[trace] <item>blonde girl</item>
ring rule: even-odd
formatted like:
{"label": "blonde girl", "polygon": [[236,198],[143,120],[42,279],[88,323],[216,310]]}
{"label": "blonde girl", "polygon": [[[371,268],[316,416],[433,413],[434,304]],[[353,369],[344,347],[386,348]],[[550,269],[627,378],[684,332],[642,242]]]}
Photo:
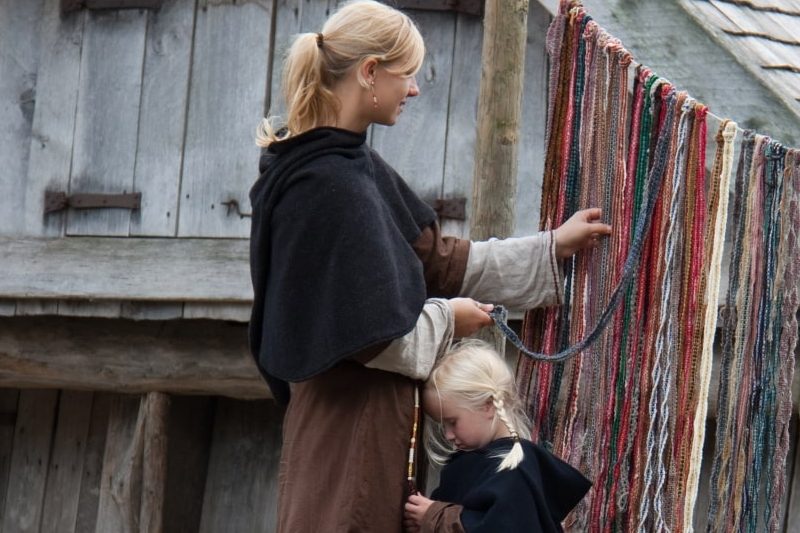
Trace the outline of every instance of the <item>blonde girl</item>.
{"label": "blonde girl", "polygon": [[558,260],[592,244],[611,228],[598,222],[599,210],[583,210],[555,231],[517,239],[481,243],[442,236],[435,213],[365,141],[371,124],[393,125],[420,91],[415,78],[426,54],[418,28],[406,14],[378,2],[363,0],[345,3],[318,31],[297,35],[285,60],[283,87],[287,116],[266,118],[258,127],[257,142],[263,149],[259,165],[260,176],[251,190],[252,220],[250,258],[254,297],[249,333],[251,351],[277,402],[286,405],[278,485],[278,532],[401,532],[409,443],[413,429],[416,381],[427,377],[437,357],[447,349],[452,338],[466,336],[491,323],[488,300],[519,309],[560,303],[561,293]]}
{"label": "blonde girl", "polygon": [[432,494],[432,500],[420,495],[411,495],[406,506],[405,521],[407,529],[435,532],[552,532],[561,531],[560,523],[590,488],[590,484],[577,470],[530,441],[529,423],[520,401],[512,374],[503,359],[485,342],[471,340],[458,344],[436,365],[425,385],[423,399],[425,412],[435,422],[426,434],[429,456],[435,463],[444,464],[439,487]]}

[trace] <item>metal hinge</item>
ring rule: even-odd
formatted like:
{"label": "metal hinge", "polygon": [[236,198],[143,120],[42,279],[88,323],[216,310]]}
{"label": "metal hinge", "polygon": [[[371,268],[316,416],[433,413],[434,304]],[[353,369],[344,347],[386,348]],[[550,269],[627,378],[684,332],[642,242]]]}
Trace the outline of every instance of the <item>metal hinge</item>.
{"label": "metal hinge", "polygon": [[163,0],[61,0],[61,12],[64,14],[82,9],[95,10],[111,10],[134,9],[157,9],[161,7]]}
{"label": "metal hinge", "polygon": [[460,197],[461,198],[435,199],[431,204],[431,205],[438,215],[440,219],[447,218],[457,220],[466,220],[466,198]]}
{"label": "metal hinge", "polygon": [[483,17],[485,0],[396,0],[392,3],[395,7],[407,9],[429,10],[440,11],[453,11]]}
{"label": "metal hinge", "polygon": [[118,208],[136,210],[140,208],[141,204],[141,193],[106,194],[90,193],[81,193],[69,195],[63,192],[46,191],[44,210],[45,214],[65,209],[69,207],[77,209]]}

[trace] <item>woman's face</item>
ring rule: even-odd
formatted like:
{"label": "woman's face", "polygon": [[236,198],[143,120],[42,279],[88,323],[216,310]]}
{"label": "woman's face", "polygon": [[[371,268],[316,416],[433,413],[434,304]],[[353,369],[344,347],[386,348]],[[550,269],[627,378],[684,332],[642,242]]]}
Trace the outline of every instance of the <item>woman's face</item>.
{"label": "woman's face", "polygon": [[[377,65],[374,71],[373,84],[368,94],[369,104],[371,108],[372,122],[385,125],[391,125],[395,124],[409,98],[416,97],[420,93],[415,77],[392,73],[381,65]],[[377,99],[377,108],[374,104]],[[373,88],[375,100],[372,98],[373,94]]]}

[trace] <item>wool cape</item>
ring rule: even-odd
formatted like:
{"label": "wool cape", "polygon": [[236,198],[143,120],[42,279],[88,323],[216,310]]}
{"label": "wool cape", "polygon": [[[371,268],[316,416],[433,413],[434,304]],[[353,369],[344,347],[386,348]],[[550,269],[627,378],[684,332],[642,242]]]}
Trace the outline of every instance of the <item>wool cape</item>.
{"label": "wool cape", "polygon": [[491,532],[520,533],[540,532],[547,533],[563,531],[560,523],[588,492],[592,484],[580,472],[542,447],[527,440],[521,440],[525,458],[516,468],[499,472],[495,471],[502,460],[497,455],[503,455],[513,446],[513,438],[501,438],[478,450],[456,452],[442,469],[439,486],[430,496],[434,500],[452,503],[463,506],[460,517],[463,528],[467,533],[487,533]]}
{"label": "wool cape", "polygon": [[417,197],[403,180],[366,142],[366,134],[324,126],[269,145],[260,158],[260,177],[250,191],[252,214],[250,261],[254,300],[249,328],[250,349],[277,402],[288,403],[289,391],[287,383],[308,380],[357,353],[406,334],[414,328],[427,297],[423,268],[412,247],[422,230],[436,219],[435,211]]}

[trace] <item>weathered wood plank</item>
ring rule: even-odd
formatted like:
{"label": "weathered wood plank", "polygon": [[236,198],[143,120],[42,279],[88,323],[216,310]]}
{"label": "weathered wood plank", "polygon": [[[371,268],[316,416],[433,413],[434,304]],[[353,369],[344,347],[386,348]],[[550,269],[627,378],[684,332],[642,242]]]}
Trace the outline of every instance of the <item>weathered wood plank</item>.
{"label": "weathered wood plank", "polygon": [[91,392],[62,391],[59,403],[59,411],[43,506],[43,514],[41,532],[70,533],[74,531],[78,509],[78,505],[84,469],[85,450],[90,426],[93,396]]}
{"label": "weathered wood plank", "polygon": [[121,313],[121,306],[120,302],[108,301],[110,302],[80,301],[67,301],[58,302],[58,315],[62,316],[85,317],[119,318]]}
{"label": "weathered wood plank", "polygon": [[12,456],[8,479],[13,480],[14,490],[8,492],[1,530],[6,533],[31,532],[39,532],[42,516],[42,505],[49,462],[53,428],[58,397],[58,391],[37,390],[24,390],[20,392]]}
{"label": "weathered wood plank", "polygon": [[75,528],[75,532],[94,531],[96,527],[99,501],[102,469],[106,439],[108,429],[110,406],[113,395],[105,393],[94,393],[91,411],[91,419],[85,451],[82,479],[80,490]]}
{"label": "weathered wood plank", "polygon": [[789,456],[788,462],[791,466],[789,473],[791,477],[788,483],[788,494],[787,496],[788,504],[785,515],[786,533],[800,533],[800,445],[795,441],[795,446],[794,453]]}
{"label": "weathered wood plank", "polygon": [[172,396],[171,403],[169,426],[167,487],[164,502],[164,531],[198,531],[202,512],[203,496],[209,462],[216,398],[204,396]]}
{"label": "weathered wood plank", "polygon": [[269,391],[259,374],[248,348],[246,326],[222,321],[126,321],[79,318],[12,317],[0,320],[0,386],[60,388],[122,392],[141,392],[160,391],[187,394],[216,394],[242,398],[268,398]]}
{"label": "weathered wood plank", "polygon": [[480,69],[475,66],[476,58],[480,57],[483,32],[481,18],[460,13],[457,18],[453,58],[453,70],[449,93],[449,100],[443,185],[443,198],[462,197],[467,199],[466,209],[467,221],[458,221],[446,219],[441,221],[442,230],[444,234],[465,238],[469,237],[469,220],[472,207],[472,180],[474,164],[474,154],[477,122],[477,108],[480,79]]}
{"label": "weathered wood plank", "polygon": [[16,301],[8,299],[0,300],[0,317],[14,316],[16,311]]}
{"label": "weathered wood plank", "polygon": [[246,402],[220,399],[218,403],[200,528],[200,532],[230,531],[235,532],[271,532],[275,530],[277,495],[277,477],[280,455],[282,409],[272,402]]}
{"label": "weathered wood plank", "polygon": [[60,12],[60,2],[47,1],[45,7],[42,20],[40,69],[37,77],[36,100],[30,144],[30,157],[24,195],[19,198],[22,206],[21,214],[24,221],[24,235],[53,237],[63,235],[65,212],[44,215],[44,190],[67,191],[72,157],[84,25],[86,18],[85,11],[76,12],[62,18]]}
{"label": "weathered wood plank", "polygon": [[[787,454],[786,467],[785,475],[786,479],[785,483],[786,491],[781,502],[781,514],[782,520],[781,525],[784,531],[788,532],[798,530],[800,530],[800,525],[796,520],[792,521],[788,519],[791,502],[794,498],[800,497],[800,495],[794,493],[794,487],[795,479],[800,473],[800,463],[798,463],[797,455],[800,448],[798,441],[800,434],[800,430],[799,421],[797,416],[792,416],[790,424],[790,447]],[[768,483],[772,482],[769,480],[764,480]]]}
{"label": "weathered wood plank", "polygon": [[514,235],[519,236],[532,234],[538,231],[541,196],[541,191],[545,154],[545,132],[548,92],[548,61],[545,45],[545,39],[551,18],[549,13],[535,2],[531,2],[528,17],[524,87],[522,99],[522,115],[520,133],[520,149],[518,155],[518,171],[517,178],[515,228]]}
{"label": "weathered wood plank", "polygon": [[697,497],[695,504],[693,518],[693,526],[695,531],[705,531],[708,520],[708,513],[710,502],[710,490],[709,481],[711,477],[715,444],[716,424],[714,420],[708,420],[706,424],[706,430],[701,467],[700,480]]}
{"label": "weathered wood plank", "polygon": [[[258,149],[254,144],[255,128],[264,111],[267,88],[272,2],[243,2],[201,0],[196,20],[186,140],[183,153],[184,167],[182,177],[178,235],[183,236],[244,237],[249,235],[250,220],[228,212],[222,203],[233,199],[248,212],[249,203],[248,192],[257,175]],[[235,39],[219,37],[235,35]]]}
{"label": "weathered wood plank", "polygon": [[123,302],[120,317],[135,320],[169,320],[183,317],[183,303],[161,303],[139,302]]}
{"label": "weathered wood plank", "polygon": [[[372,145],[399,173],[419,196],[426,200],[440,197],[442,191],[448,112],[448,99],[451,83],[456,13],[415,11],[409,12],[417,24],[426,43],[426,56],[422,67],[416,77],[420,92],[418,97],[410,99],[395,125],[390,127],[377,125],[373,127]],[[381,84],[380,79],[376,79],[376,84]]]}
{"label": "weathered wood plank", "polygon": [[20,214],[19,204],[14,200],[24,195],[33,118],[36,100],[36,82],[39,60],[39,46],[40,40],[39,23],[42,13],[42,0],[10,0],[0,3],[0,103],[0,122],[3,126],[0,130],[0,164],[3,170],[0,186],[0,234],[12,235],[21,232],[24,219]]}
{"label": "weathered wood plank", "polygon": [[5,511],[5,501],[6,501],[10,467],[13,448],[14,432],[16,423],[19,391],[15,389],[0,389],[0,524],[2,524]]}
{"label": "weathered wood plank", "polygon": [[54,315],[58,314],[58,301],[40,300],[32,299],[30,300],[18,300],[16,303],[16,316],[29,316],[50,315]]}
{"label": "weathered wood plank", "polygon": [[158,392],[152,392],[147,394],[142,403],[145,418],[142,475],[141,504],[139,512],[139,519],[140,531],[144,533],[159,533],[163,530],[164,518],[163,514],[167,469],[168,425],[170,406],[170,399],[168,395]]}
{"label": "weathered wood plank", "polygon": [[274,14],[275,20],[274,48],[272,52],[272,64],[269,109],[270,115],[277,115],[286,120],[285,112],[286,108],[281,89],[283,63],[289,48],[295,35],[305,32],[319,32],[335,5],[335,0],[277,0]]}
{"label": "weathered wood plank", "polygon": [[0,296],[4,298],[71,299],[162,301],[211,301],[252,302],[252,291],[249,270],[249,242],[241,239],[146,239],[132,238],[0,239],[0,247],[3,251],[4,275],[0,277]]}
{"label": "weathered wood plank", "polygon": [[[72,168],[69,187],[71,193],[121,193],[133,191],[133,178],[139,116],[147,10],[142,10],[89,11],[83,43]],[[78,210],[72,209],[67,213],[67,235],[109,235],[128,236],[130,223],[130,209],[96,209]]]}
{"label": "weathered wood plank", "polygon": [[102,471],[96,533],[114,532],[133,533],[139,531],[139,517],[143,452],[144,412],[140,407],[140,397],[118,395],[113,398],[111,404]]}
{"label": "weathered wood plank", "polygon": [[183,311],[183,318],[188,319],[204,319],[225,320],[241,322],[249,322],[251,311],[251,305],[247,304],[211,304],[185,303]]}
{"label": "weathered wood plank", "polygon": [[131,213],[130,235],[173,236],[177,233],[178,201],[184,137],[195,5],[195,0],[175,0],[164,4],[158,11],[149,11],[143,75],[141,107],[139,123],[134,176],[134,190],[143,192],[141,208]]}

